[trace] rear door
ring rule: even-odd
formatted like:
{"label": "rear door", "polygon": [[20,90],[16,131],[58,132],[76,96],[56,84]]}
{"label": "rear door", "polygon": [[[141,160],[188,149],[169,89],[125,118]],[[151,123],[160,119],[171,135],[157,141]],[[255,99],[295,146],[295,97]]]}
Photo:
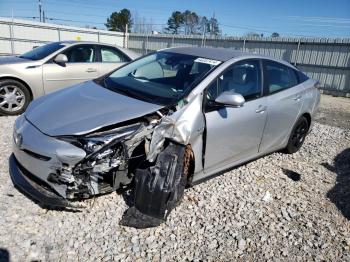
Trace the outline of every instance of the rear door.
{"label": "rear door", "polygon": [[101,76],[112,71],[113,70],[130,61],[131,59],[118,49],[114,47],[108,46],[98,45],[98,60],[99,74],[97,75]]}
{"label": "rear door", "polygon": [[297,77],[293,69],[280,63],[269,60],[263,60],[264,67],[264,92],[266,96],[268,109],[267,119],[261,144],[259,151],[265,152],[274,150],[283,147],[287,141],[292,128],[298,116],[302,106],[302,99],[304,87],[303,84],[299,84]]}
{"label": "rear door", "polygon": [[43,80],[45,92],[48,93],[56,90],[62,88],[66,87],[96,78],[98,75],[98,63],[96,63],[97,56],[96,55],[96,49],[94,45],[88,45],[83,44],[72,46],[61,53],[66,55],[69,61],[63,65],[60,65],[54,62],[53,59],[49,61],[43,65]]}

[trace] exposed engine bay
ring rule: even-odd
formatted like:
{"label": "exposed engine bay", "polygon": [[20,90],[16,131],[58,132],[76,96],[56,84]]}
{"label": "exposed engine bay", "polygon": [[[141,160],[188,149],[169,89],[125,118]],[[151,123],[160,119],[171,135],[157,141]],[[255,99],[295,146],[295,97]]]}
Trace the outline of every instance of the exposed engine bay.
{"label": "exposed engine bay", "polygon": [[159,123],[163,114],[167,114],[172,111],[166,109],[162,112],[158,111],[154,114],[145,116],[141,119],[134,120],[129,123],[122,123],[115,127],[110,127],[101,129],[86,135],[73,137],[58,137],[61,139],[83,149],[86,153],[86,157],[73,167],[63,164],[62,168],[59,172],[50,174],[48,178],[48,182],[63,184],[66,188],[66,199],[78,199],[91,197],[93,195],[102,194],[110,192],[128,185],[131,181],[137,168],[148,165],[147,156],[149,151],[153,130]]}

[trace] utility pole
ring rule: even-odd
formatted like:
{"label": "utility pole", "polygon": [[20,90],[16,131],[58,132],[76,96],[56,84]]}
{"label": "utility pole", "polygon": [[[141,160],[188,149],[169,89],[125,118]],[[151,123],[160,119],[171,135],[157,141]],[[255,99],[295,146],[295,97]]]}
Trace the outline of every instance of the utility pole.
{"label": "utility pole", "polygon": [[42,5],[41,0],[38,1],[39,7],[39,17],[41,23],[42,20]]}
{"label": "utility pole", "polygon": [[43,9],[43,23],[45,23],[45,13]]}
{"label": "utility pole", "polygon": [[124,46],[122,47],[127,48],[128,46],[128,24],[125,25],[124,41]]}

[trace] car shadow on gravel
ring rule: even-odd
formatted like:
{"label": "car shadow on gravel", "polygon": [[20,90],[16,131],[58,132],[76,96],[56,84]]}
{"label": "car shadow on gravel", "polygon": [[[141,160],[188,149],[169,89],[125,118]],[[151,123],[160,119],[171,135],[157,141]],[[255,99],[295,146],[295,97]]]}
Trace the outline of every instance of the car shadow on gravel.
{"label": "car shadow on gravel", "polygon": [[346,219],[350,220],[350,147],[341,152],[334,158],[333,165],[329,165],[328,163],[322,163],[323,166],[332,172],[337,174],[336,182],[333,188],[327,193],[327,197],[334,203]]}
{"label": "car shadow on gravel", "polygon": [[10,260],[10,255],[8,250],[3,248],[0,248],[0,262],[9,262]]}

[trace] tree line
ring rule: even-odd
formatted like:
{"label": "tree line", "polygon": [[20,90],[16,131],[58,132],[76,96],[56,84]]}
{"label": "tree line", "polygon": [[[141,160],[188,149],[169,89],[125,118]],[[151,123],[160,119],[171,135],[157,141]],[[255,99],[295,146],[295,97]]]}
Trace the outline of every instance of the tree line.
{"label": "tree line", "polygon": [[221,29],[220,31],[218,20],[214,16],[208,19],[206,16],[200,16],[195,12],[188,10],[183,12],[177,11],[173,12],[167,22],[167,26],[164,30],[168,33],[175,34],[196,35],[200,34],[203,35],[221,35]]}
{"label": "tree line", "polygon": [[[184,12],[174,10],[167,21],[166,27],[163,28],[162,33],[172,34],[201,35],[220,36],[222,33],[219,23],[214,14],[211,18],[199,15],[195,12],[186,9]],[[126,32],[126,24],[129,32],[142,33],[153,33],[153,22],[152,18],[148,23],[145,17],[140,18],[136,12],[133,17],[129,9],[123,9],[119,11],[113,12],[107,20],[105,25],[108,30],[115,31]],[[245,36],[252,37],[262,37],[265,35],[254,32],[248,32]],[[270,37],[279,37],[279,33],[273,32]]]}

